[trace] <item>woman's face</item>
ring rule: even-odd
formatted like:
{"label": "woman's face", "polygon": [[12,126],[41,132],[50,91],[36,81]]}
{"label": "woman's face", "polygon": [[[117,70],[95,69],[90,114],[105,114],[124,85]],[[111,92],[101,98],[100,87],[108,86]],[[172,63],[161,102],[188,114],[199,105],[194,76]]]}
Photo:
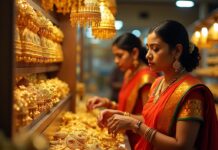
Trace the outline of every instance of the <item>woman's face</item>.
{"label": "woman's face", "polygon": [[121,71],[127,71],[127,70],[132,68],[133,66],[133,58],[128,51],[118,48],[115,44],[113,47],[112,45],[112,51],[114,55],[114,61]]}
{"label": "woman's face", "polygon": [[167,71],[172,70],[172,65],[175,60],[175,55],[173,51],[170,51],[169,46],[166,42],[165,42],[154,32],[153,32],[149,34],[147,38],[147,44],[146,44],[148,51],[146,57],[148,59],[149,65],[151,69],[151,70],[156,71]]}

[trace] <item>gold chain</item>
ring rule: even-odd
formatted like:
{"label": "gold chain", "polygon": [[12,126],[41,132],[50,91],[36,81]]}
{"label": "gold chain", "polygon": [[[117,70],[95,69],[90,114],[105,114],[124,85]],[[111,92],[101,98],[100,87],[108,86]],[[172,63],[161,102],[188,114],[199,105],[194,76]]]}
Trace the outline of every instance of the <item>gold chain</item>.
{"label": "gold chain", "polygon": [[180,74],[177,74],[174,78],[173,77],[164,89],[163,90],[163,85],[165,80],[163,78],[161,81],[159,85],[157,86],[153,95],[155,98],[154,99],[154,103],[156,103],[161,95],[166,91],[167,91],[168,88],[179,79],[179,78],[185,71],[185,69],[183,69],[178,73]]}

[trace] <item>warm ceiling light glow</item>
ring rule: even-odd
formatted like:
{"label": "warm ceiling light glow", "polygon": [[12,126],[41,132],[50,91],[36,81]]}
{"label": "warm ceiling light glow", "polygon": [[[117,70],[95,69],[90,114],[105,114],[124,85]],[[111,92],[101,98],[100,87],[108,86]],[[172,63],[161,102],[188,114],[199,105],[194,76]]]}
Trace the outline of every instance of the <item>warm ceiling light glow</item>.
{"label": "warm ceiling light glow", "polygon": [[179,7],[193,7],[194,6],[194,2],[190,0],[180,0],[176,1],[176,6]]}
{"label": "warm ceiling light glow", "polygon": [[202,36],[206,37],[208,34],[208,29],[205,27],[204,26],[201,30]]}
{"label": "warm ceiling light glow", "polygon": [[213,43],[217,43],[218,41],[218,23],[216,22],[209,28],[208,33],[208,42]]}
{"label": "warm ceiling light glow", "polygon": [[213,27],[214,25],[214,29],[217,33],[218,31],[218,23],[214,23]]}
{"label": "warm ceiling light glow", "polygon": [[195,31],[191,39],[192,42],[196,45],[198,45],[201,35],[201,32],[199,31]]}
{"label": "warm ceiling light glow", "polygon": [[199,31],[197,31],[194,33],[196,38],[200,38],[200,34],[201,35]]}

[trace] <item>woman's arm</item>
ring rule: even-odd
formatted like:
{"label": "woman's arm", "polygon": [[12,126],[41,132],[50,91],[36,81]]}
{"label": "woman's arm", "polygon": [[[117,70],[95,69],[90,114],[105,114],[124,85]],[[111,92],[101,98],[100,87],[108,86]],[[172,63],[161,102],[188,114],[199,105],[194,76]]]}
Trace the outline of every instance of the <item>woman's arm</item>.
{"label": "woman's arm", "polygon": [[[200,122],[194,121],[177,121],[176,130],[176,135],[175,137],[171,137],[163,134],[157,131],[154,135],[150,142],[155,148],[163,150],[190,150],[194,149],[194,145],[200,128]],[[137,132],[147,140],[149,140],[148,134],[145,132],[148,132],[149,127],[144,124],[143,123]]]}

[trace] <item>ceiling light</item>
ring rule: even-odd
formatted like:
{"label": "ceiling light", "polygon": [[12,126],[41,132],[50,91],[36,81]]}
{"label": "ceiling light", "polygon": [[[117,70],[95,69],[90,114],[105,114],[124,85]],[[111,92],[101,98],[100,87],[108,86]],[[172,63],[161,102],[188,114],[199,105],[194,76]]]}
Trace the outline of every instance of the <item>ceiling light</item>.
{"label": "ceiling light", "polygon": [[115,23],[115,28],[116,30],[120,30],[123,26],[123,21],[119,20],[116,20]]}
{"label": "ceiling light", "polygon": [[193,7],[194,6],[194,2],[190,0],[180,0],[176,1],[176,6],[179,7]]}
{"label": "ceiling light", "polygon": [[132,31],[132,35],[133,34],[138,37],[142,36],[141,35],[141,32],[138,30],[136,29]]}

